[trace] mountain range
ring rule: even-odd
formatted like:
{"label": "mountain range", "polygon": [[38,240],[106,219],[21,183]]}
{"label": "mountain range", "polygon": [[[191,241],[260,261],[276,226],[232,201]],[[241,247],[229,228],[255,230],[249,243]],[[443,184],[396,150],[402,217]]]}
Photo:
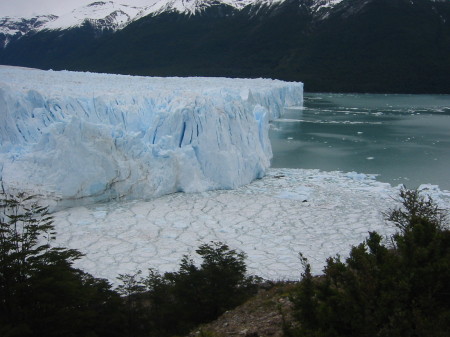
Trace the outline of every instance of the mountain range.
{"label": "mountain range", "polygon": [[265,77],[304,82],[306,91],[411,93],[450,93],[450,1],[445,0],[148,0],[148,5],[140,7],[124,5],[111,1],[93,3],[60,16],[48,14],[30,18],[0,17],[0,64],[14,65],[57,70],[61,69],[138,75],[173,76]]}

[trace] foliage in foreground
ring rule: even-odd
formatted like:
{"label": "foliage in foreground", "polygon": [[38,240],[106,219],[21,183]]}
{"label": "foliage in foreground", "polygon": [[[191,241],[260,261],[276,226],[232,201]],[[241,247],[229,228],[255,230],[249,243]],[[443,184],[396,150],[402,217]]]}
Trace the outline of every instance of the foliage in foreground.
{"label": "foliage in foreground", "polygon": [[143,335],[162,336],[171,336],[175,334],[186,334],[191,329],[200,324],[213,320],[227,310],[231,309],[240,304],[254,294],[257,286],[258,278],[251,277],[246,275],[245,254],[231,249],[225,244],[218,242],[214,242],[201,245],[196,251],[203,261],[198,267],[189,256],[185,255],[181,261],[178,272],[166,273],[162,275],[150,268],[147,278],[140,277],[140,273],[133,275],[120,275],[119,280],[123,281],[119,289],[122,295],[126,297],[131,312],[130,321],[140,316],[146,324],[140,326],[134,322],[129,324],[136,327],[135,336]]}
{"label": "foliage in foreground", "polygon": [[152,269],[146,278],[137,275],[120,275],[121,285],[114,291],[106,280],[97,278],[73,267],[73,263],[83,255],[77,250],[51,247],[50,242],[55,239],[53,220],[46,207],[39,205],[34,197],[23,194],[11,195],[0,193],[0,337],[43,336],[156,336],[160,337],[186,332],[196,325],[213,319],[225,311],[239,304],[253,293],[256,286],[256,278],[246,276],[245,254],[231,249],[223,243],[202,244],[196,251],[203,260],[198,267],[190,257],[184,255],[178,271],[161,275]]}
{"label": "foliage in foreground", "polygon": [[391,239],[391,245],[383,245],[381,236],[375,232],[370,233],[369,237],[364,243],[352,248],[349,256],[344,263],[339,256],[328,259],[323,275],[315,279],[311,274],[310,265],[303,259],[305,269],[302,280],[293,298],[296,314],[301,326],[289,332],[291,336],[327,337],[340,336],[379,336],[394,337],[423,336],[442,337],[450,335],[450,231],[444,226],[445,218],[443,213],[430,198],[423,197],[418,192],[404,189],[400,193],[402,207],[391,211],[386,217],[400,230]]}
{"label": "foliage in foreground", "polygon": [[10,336],[76,336],[84,335],[97,336],[121,336],[123,331],[120,316],[121,299],[119,295],[110,289],[110,285],[106,280],[94,278],[90,275],[72,267],[73,262],[82,256],[77,250],[49,247],[55,235],[52,217],[48,214],[48,208],[39,205],[33,197],[22,194],[15,195],[0,194],[0,335],[5,337]]}
{"label": "foliage in foreground", "polygon": [[[231,249],[224,243],[203,244],[196,251],[202,260],[198,266],[190,256],[184,256],[177,272],[161,274],[151,269],[147,277],[142,277],[140,272],[134,275],[120,275],[121,286],[115,292],[106,280],[98,279],[71,266],[81,255],[79,251],[62,248],[51,248],[50,243],[55,237],[52,217],[48,213],[48,209],[35,202],[33,198],[22,194],[16,196],[0,194],[0,336],[155,336],[162,337],[185,333],[197,325],[214,319],[224,312],[241,303],[254,293],[259,279],[246,275],[245,254]],[[339,257],[329,258],[322,277],[312,277],[310,265],[303,259],[305,269],[303,278],[293,296],[295,312],[300,324],[286,333],[291,336],[434,336],[448,336],[450,331],[450,231],[446,228],[443,213],[432,201],[419,195],[417,191],[402,190],[401,195],[403,207],[391,211],[386,217],[400,230],[391,239],[391,245],[383,244],[379,234],[372,232],[366,242],[352,248],[349,258],[344,262]]]}

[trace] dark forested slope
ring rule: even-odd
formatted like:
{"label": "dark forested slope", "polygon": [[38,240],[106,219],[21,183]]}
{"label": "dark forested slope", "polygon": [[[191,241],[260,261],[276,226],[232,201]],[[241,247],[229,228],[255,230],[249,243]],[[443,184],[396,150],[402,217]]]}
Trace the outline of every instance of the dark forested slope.
{"label": "dark forested slope", "polygon": [[334,7],[312,10],[313,0],[288,0],[274,5],[252,5],[240,10],[223,4],[209,7],[194,15],[166,12],[141,18],[119,31],[97,31],[88,25],[64,31],[43,31],[29,34],[11,41],[0,53],[0,63],[50,69],[62,69],[131,74],[168,76],[177,75],[249,77],[268,77],[305,82],[306,91],[434,93],[450,93],[450,1],[414,0],[344,0]]}

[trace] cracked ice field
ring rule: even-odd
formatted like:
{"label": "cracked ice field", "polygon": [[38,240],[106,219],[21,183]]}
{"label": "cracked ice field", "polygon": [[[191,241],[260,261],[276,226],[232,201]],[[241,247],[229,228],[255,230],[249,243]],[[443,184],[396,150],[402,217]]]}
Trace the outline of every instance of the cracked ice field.
{"label": "cracked ice field", "polygon": [[[309,260],[316,274],[321,271],[327,257],[337,254],[346,255],[350,247],[363,241],[371,230],[384,235],[392,234],[395,229],[384,221],[382,213],[395,205],[398,189],[388,184],[379,182],[369,176],[354,173],[326,172],[315,170],[285,169],[270,169],[267,176],[235,190],[221,190],[190,194],[178,193],[167,195],[148,201],[100,204],[69,209],[55,213],[55,222],[58,235],[57,244],[81,250],[85,255],[76,265],[98,277],[104,277],[114,282],[119,273],[133,273],[140,269],[155,268],[161,272],[176,270],[183,254],[193,253],[200,244],[211,241],[226,242],[231,248],[240,249],[246,253],[249,272],[270,279],[296,279],[300,278],[301,268],[297,253],[302,252]],[[444,207],[450,207],[450,193],[428,185],[422,185],[424,192],[430,194]]]}

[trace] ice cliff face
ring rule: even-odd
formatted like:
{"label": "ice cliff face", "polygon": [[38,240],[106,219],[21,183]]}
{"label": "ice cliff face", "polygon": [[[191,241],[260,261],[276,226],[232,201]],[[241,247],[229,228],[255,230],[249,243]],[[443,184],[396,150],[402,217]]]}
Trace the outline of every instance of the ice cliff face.
{"label": "ice cliff face", "polygon": [[191,78],[155,78],[83,73],[46,71],[0,66],[0,175],[3,188],[8,191],[19,190],[39,194],[55,207],[64,207],[114,199],[144,199],[180,191],[192,192],[214,189],[231,189],[261,177],[269,166],[272,153],[268,135],[268,119],[278,117],[283,106],[303,104],[303,84],[263,79]]}

